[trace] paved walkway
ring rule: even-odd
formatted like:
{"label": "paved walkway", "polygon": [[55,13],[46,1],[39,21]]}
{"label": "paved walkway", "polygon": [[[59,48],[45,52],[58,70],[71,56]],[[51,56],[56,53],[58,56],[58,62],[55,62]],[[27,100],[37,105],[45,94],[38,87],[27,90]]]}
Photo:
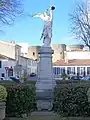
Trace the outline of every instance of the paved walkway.
{"label": "paved walkway", "polygon": [[57,114],[53,112],[43,111],[39,111],[37,112],[33,112],[32,111],[31,116],[57,116]]}
{"label": "paved walkway", "polygon": [[31,120],[60,120],[60,117],[56,114],[53,112],[41,111],[43,112],[35,112],[31,113],[31,118],[30,116]]}

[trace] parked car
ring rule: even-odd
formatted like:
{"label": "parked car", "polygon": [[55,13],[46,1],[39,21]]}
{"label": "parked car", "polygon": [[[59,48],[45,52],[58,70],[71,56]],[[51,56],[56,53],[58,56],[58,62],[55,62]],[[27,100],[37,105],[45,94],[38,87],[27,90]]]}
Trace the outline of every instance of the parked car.
{"label": "parked car", "polygon": [[81,79],[83,80],[90,80],[90,76],[86,76]]}
{"label": "parked car", "polygon": [[30,76],[31,77],[33,77],[37,75],[35,73],[31,73]]}
{"label": "parked car", "polygon": [[74,80],[82,80],[82,76],[73,76],[69,79]]}
{"label": "parked car", "polygon": [[19,78],[19,77],[10,76],[10,78],[13,82],[14,81],[18,83],[21,83],[20,79]]}
{"label": "parked car", "polygon": [[0,80],[5,80],[5,78],[4,77],[0,77]]}
{"label": "parked car", "polygon": [[0,77],[0,81],[2,81],[7,80],[12,81],[9,77],[5,78],[7,77]]}

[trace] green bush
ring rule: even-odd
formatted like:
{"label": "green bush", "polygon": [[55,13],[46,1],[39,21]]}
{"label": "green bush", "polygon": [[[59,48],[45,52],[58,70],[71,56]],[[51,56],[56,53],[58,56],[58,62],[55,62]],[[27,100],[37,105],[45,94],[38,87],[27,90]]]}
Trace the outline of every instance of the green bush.
{"label": "green bush", "polygon": [[60,115],[65,116],[90,116],[90,104],[88,102],[88,98],[87,94],[88,86],[87,87],[85,86],[80,85],[76,86],[66,84],[68,85],[64,86],[61,87],[61,86],[56,87],[54,93],[54,111],[58,112]]}
{"label": "green bush", "polygon": [[68,77],[66,73],[63,72],[61,75],[62,80],[66,80],[67,76]]}
{"label": "green bush", "polygon": [[60,86],[62,86],[67,85],[65,86],[69,85],[80,86],[78,85],[83,86],[88,86],[89,88],[90,84],[90,80],[56,80],[56,84]]}
{"label": "green bush", "polygon": [[26,81],[23,83],[27,85],[31,84],[35,85],[36,83],[36,81],[30,80],[31,81]]}
{"label": "green bush", "polygon": [[6,80],[2,80],[1,82],[0,80],[0,85],[13,85],[17,82]]}
{"label": "green bush", "polygon": [[6,101],[7,93],[6,88],[4,86],[0,85],[0,102]]}
{"label": "green bush", "polygon": [[27,114],[27,116],[29,112],[30,114],[30,111],[35,109],[36,107],[36,102],[35,87],[32,85],[26,85],[28,86],[24,85],[18,85],[14,86],[16,85],[11,86],[13,85],[8,86],[10,85],[6,86],[8,94],[7,98],[7,102],[6,105],[7,105],[6,109],[6,113],[8,116],[12,116],[15,117],[20,116],[21,118],[22,114]]}
{"label": "green bush", "polygon": [[22,76],[24,77],[21,77],[22,82],[23,81],[27,81],[27,77],[26,76]]}

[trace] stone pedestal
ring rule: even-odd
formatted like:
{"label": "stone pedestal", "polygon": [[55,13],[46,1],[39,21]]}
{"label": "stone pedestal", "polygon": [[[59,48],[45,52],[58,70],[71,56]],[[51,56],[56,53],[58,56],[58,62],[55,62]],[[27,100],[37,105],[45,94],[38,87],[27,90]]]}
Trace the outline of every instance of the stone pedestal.
{"label": "stone pedestal", "polygon": [[48,110],[52,109],[52,104],[53,94],[53,90],[55,86],[55,80],[53,78],[53,73],[52,58],[52,54],[55,52],[50,48],[52,47],[41,47],[39,53],[40,57],[40,61],[38,67],[38,79],[36,83],[36,90],[37,102],[37,106],[39,110],[42,109],[40,110],[44,109],[48,109]]}

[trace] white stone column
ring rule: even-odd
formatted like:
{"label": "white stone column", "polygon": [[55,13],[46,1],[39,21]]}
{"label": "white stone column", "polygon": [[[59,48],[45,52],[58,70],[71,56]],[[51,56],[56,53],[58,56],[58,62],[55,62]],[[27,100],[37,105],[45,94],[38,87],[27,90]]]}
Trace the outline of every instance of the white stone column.
{"label": "white stone column", "polygon": [[67,75],[67,65],[65,68],[65,72]]}
{"label": "white stone column", "polygon": [[85,75],[87,75],[87,65],[85,68]]}
{"label": "white stone column", "polygon": [[77,66],[75,66],[75,75],[77,75]]}
{"label": "white stone column", "polygon": [[40,56],[40,60],[38,68],[38,79],[36,83],[36,92],[37,106],[38,110],[42,110],[44,109],[51,110],[53,105],[53,90],[55,86],[55,81],[53,75],[53,70],[52,59],[53,49],[52,51],[51,47],[41,47],[40,51],[39,52]]}
{"label": "white stone column", "polygon": [[55,52],[50,48],[52,47],[41,47],[39,52],[40,56],[39,68],[38,71],[39,72],[38,75],[39,73],[38,78],[36,85],[36,89],[38,90],[45,89],[53,89],[53,86],[55,86],[54,83],[55,85],[55,81],[53,77],[53,71],[52,58],[52,54]]}

